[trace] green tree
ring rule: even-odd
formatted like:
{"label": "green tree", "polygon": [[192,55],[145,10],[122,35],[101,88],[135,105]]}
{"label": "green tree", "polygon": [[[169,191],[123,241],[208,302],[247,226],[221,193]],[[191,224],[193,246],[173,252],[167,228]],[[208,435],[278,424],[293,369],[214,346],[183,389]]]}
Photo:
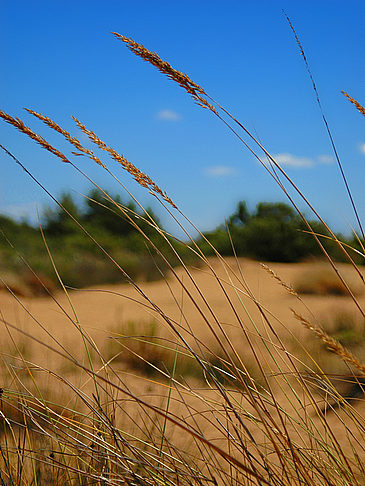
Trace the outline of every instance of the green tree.
{"label": "green tree", "polygon": [[[320,255],[321,251],[313,236],[307,233],[308,229],[304,222],[293,208],[284,203],[269,203],[261,202],[256,206],[256,210],[247,224],[239,234],[244,241],[245,249],[248,255],[252,257],[269,261],[292,262],[297,261],[310,255]],[[316,222],[309,221],[315,232],[321,232],[327,234],[323,226]]]}
{"label": "green tree", "polygon": [[[78,231],[77,226],[67,213],[69,213],[78,220],[81,218],[81,213],[71,194],[69,193],[62,193],[59,199],[59,202],[62,207],[57,206],[56,209],[46,208],[43,215],[43,226],[49,236],[58,236],[71,234]],[[63,207],[66,211],[62,210]]]}
{"label": "green tree", "polygon": [[[107,196],[101,191],[93,188],[88,194],[88,198],[86,201],[86,210],[84,216],[83,221],[94,227],[97,227],[114,235],[121,236],[128,236],[133,230],[132,226],[117,205],[123,206],[123,205],[120,195],[111,195],[107,192]],[[136,208],[134,202],[130,202],[126,205],[129,210],[135,211]]]}
{"label": "green tree", "polygon": [[228,222],[229,226],[243,225],[247,224],[250,218],[250,214],[247,208],[246,202],[242,199],[237,205],[236,211],[229,217]]}
{"label": "green tree", "polygon": [[[105,194],[99,190],[94,189],[89,192],[86,204],[86,210],[83,221],[108,232],[116,236],[126,237],[138,231],[133,225],[128,216],[149,236],[153,231],[150,225],[143,219],[149,220],[144,211],[140,208],[132,201],[124,204],[119,194],[112,195],[108,193]],[[146,208],[147,213],[159,224],[159,220],[153,212],[151,208]],[[125,209],[127,214],[123,213]]]}
{"label": "green tree", "polygon": [[[237,255],[270,261],[293,262],[312,255],[317,256],[322,255],[321,250],[312,235],[308,234],[308,227],[292,207],[282,202],[274,203],[262,202],[258,203],[254,212],[250,213],[247,208],[245,201],[239,201],[236,210],[228,219],[228,229]],[[233,254],[227,229],[222,225],[214,231],[205,235],[220,253],[224,255]],[[308,221],[316,234],[329,235],[323,225],[315,221]],[[200,241],[200,247],[209,254],[214,254],[209,245]],[[326,241],[324,245],[334,251],[334,246]]]}

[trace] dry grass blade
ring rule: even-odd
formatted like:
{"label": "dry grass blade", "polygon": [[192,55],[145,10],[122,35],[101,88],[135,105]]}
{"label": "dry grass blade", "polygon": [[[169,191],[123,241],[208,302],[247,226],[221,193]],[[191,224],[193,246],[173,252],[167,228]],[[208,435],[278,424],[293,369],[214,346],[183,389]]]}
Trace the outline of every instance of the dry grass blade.
{"label": "dry grass blade", "polygon": [[67,361],[72,363],[82,370],[103,383],[110,386],[116,390],[131,398],[135,402],[142,405],[147,409],[156,414],[156,416],[161,416],[165,419],[201,442],[217,453],[229,463],[235,466],[256,479],[263,484],[270,486],[270,483],[264,477],[245,465],[242,461],[236,458],[203,436],[200,431],[197,431],[188,425],[186,425],[181,417],[176,417],[171,414],[167,414],[166,412],[138,397],[126,389],[119,386],[98,373],[77,362],[76,359],[68,356],[62,352],[43,342],[0,317],[0,322],[11,329],[12,329],[23,335],[47,349],[60,356]]}
{"label": "dry grass blade", "polygon": [[361,114],[365,116],[365,108],[357,101],[344,91],[342,89],[342,94],[356,107]]}
{"label": "dry grass blade", "polygon": [[150,51],[141,44],[139,44],[132,39],[115,32],[111,33],[118,39],[124,42],[131,51],[136,55],[140,57],[145,61],[148,62],[157,68],[160,72],[164,74],[169,78],[176,82],[191,95],[194,100],[201,106],[210,110],[215,113],[217,113],[213,105],[206,100],[202,95],[207,96],[204,89],[190,79],[188,75],[173,68],[168,62],[164,61],[155,53]]}
{"label": "dry grass blade", "polygon": [[13,126],[17,129],[23,133],[28,136],[47,150],[61,159],[64,163],[71,163],[64,154],[47,142],[45,139],[25,125],[22,120],[18,118],[14,118],[9,115],[1,110],[0,111],[0,117],[6,122]]}
{"label": "dry grass blade", "polygon": [[330,128],[321,103],[318,90],[306,56],[302,44],[292,23],[285,11],[284,14],[292,31],[294,35],[300,51],[300,53],[304,61],[315,95],[317,103],[321,113],[322,119],[324,123],[333,151],[338,166],[350,201],[358,224],[362,235],[362,238],[365,239],[365,235],[358,212],[343,168]]}
{"label": "dry grass blade", "polygon": [[293,309],[291,310],[295,318],[299,320],[306,328],[313,332],[317,337],[323,341],[329,350],[336,354],[344,361],[356,367],[361,373],[365,375],[365,364],[361,363],[353,354],[340,343],[332,337],[327,334],[324,330],[317,326],[312,324],[312,323],[299,314]]}

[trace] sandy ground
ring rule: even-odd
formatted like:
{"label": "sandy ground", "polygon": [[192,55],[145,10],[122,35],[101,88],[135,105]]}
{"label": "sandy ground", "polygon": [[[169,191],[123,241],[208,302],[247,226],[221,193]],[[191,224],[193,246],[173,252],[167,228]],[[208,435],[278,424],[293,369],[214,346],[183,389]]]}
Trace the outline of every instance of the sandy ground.
{"label": "sandy ground", "polygon": [[[30,338],[4,325],[1,337],[3,358],[2,381],[10,390],[18,379],[28,383],[29,374],[21,360],[13,357],[20,354],[27,361],[57,374],[56,380],[49,371],[31,371],[41,381],[41,388],[56,402],[70,403],[73,399],[65,394],[62,378],[68,379],[90,392],[92,383],[87,376],[81,379],[74,365],[41,344],[45,343],[65,353],[70,352],[78,361],[88,365],[84,344],[77,326],[81,325],[107,359],[123,350],[112,337],[128,334],[148,335],[152,332],[167,339],[164,343],[173,348],[178,338],[172,327],[178,330],[180,347],[184,340],[201,353],[213,352],[221,356],[223,348],[231,357],[235,349],[236,356],[256,379],[260,368],[274,388],[279,367],[282,373],[292,374],[293,370],[288,353],[282,351],[284,344],[300,371],[307,371],[312,362],[306,353],[306,349],[328,373],[349,373],[339,358],[328,352],[320,341],[293,316],[292,308],[316,324],[321,324],[331,332],[335,317],[345,313],[355,329],[359,331],[359,344],[363,339],[361,328],[363,319],[357,306],[365,306],[365,293],[361,293],[361,279],[350,266],[341,264],[337,267],[354,289],[360,292],[355,305],[350,296],[306,295],[300,299],[289,291],[257,262],[241,259],[237,262],[233,259],[227,259],[225,265],[213,258],[209,267],[191,268],[188,273],[180,267],[165,280],[139,284],[137,289],[131,284],[109,285],[77,291],[70,291],[69,296],[60,291],[53,298],[21,299],[0,291],[0,307],[2,319],[29,334]],[[195,387],[196,395],[187,392],[188,408],[184,403],[184,391],[172,395],[171,409],[188,423],[192,405],[201,418],[206,408],[211,413],[213,403],[219,416],[219,396],[200,379],[192,377],[189,385]],[[167,387],[155,385],[156,377],[143,377],[143,373],[135,367],[129,368],[127,360],[115,360],[115,368],[128,389],[160,407],[166,399]],[[270,268],[290,287],[304,279],[315,279],[326,269],[323,263],[310,262],[297,264],[269,264]],[[333,414],[330,418],[332,429],[340,438],[344,437],[343,422]],[[277,386],[276,397],[295,415],[298,411],[283,398],[285,391]],[[132,402],[122,404],[132,415],[140,413]],[[365,412],[365,403],[357,401],[355,409],[360,418]],[[177,429],[172,428],[171,433],[177,442],[186,441]],[[217,432],[207,421],[204,432],[213,437]],[[363,443],[361,430],[352,430],[357,435],[361,456]],[[321,394],[312,387],[312,391],[321,404]],[[310,402],[304,395],[300,398],[305,407]],[[355,348],[362,358],[364,345]],[[350,445],[344,440],[344,449],[350,450]],[[246,403],[245,410],[250,412],[250,408]],[[33,342],[32,336],[40,342]],[[256,354],[251,351],[251,343]]]}
{"label": "sandy ground", "polygon": [[[290,293],[266,270],[257,262],[239,259],[239,268],[235,259],[227,259],[225,265],[213,258],[210,262],[211,267],[192,268],[187,272],[180,267],[165,280],[139,284],[138,289],[129,284],[112,285],[70,292],[68,296],[60,291],[52,298],[23,299],[15,298],[4,291],[0,292],[1,318],[40,341],[64,353],[68,352],[83,363],[88,364],[84,341],[78,329],[79,324],[107,360],[124,350],[114,338],[123,335],[156,335],[166,339],[159,344],[174,349],[177,341],[181,344],[185,342],[211,359],[211,352],[220,356],[226,351],[230,356],[235,355],[254,377],[264,373],[271,376],[278,372],[277,358],[282,362],[282,372],[292,372],[292,365],[288,365],[281,351],[284,345],[295,357],[298,368],[301,372],[308,366],[313,370],[310,354],[327,373],[348,374],[349,370],[338,357],[328,352],[323,344],[293,316],[292,309],[332,332],[335,316],[344,315],[359,334],[359,344],[363,341],[362,315],[350,296],[305,295],[299,299]],[[16,331],[4,327],[2,333],[2,352],[9,356],[22,355],[25,359],[61,374],[73,374],[74,365],[38,343]],[[270,268],[288,285],[293,286],[302,279],[315,278],[326,270],[325,264],[312,262],[296,264],[269,264]],[[342,264],[337,267],[354,288],[360,289],[360,279],[351,267]],[[155,347],[136,347],[137,353],[148,352],[147,359],[160,359]],[[119,371],[128,372],[128,363],[124,360],[115,360]],[[361,360],[365,358],[364,345],[353,348]],[[357,296],[357,305],[365,307],[365,292]],[[138,357],[133,365],[133,374],[138,374]],[[270,358],[267,350],[274,354]],[[141,380],[137,380],[139,388]]]}
{"label": "sandy ground", "polygon": [[[284,338],[291,333],[302,341],[310,338],[310,334],[293,316],[291,308],[307,317],[313,322],[330,328],[334,316],[345,312],[351,315],[355,324],[362,322],[361,314],[349,296],[304,295],[302,302],[288,292],[256,262],[240,259],[240,270],[233,259],[227,259],[230,269],[216,260],[211,261],[213,271],[207,268],[190,269],[190,277],[183,269],[179,269],[165,281],[139,284],[140,293],[130,284],[112,285],[77,291],[70,291],[69,298],[62,292],[57,293],[54,300],[48,298],[26,299],[15,299],[4,291],[0,292],[0,307],[3,319],[41,339],[46,339],[47,332],[73,350],[77,350],[78,332],[72,322],[78,321],[100,345],[110,336],[110,331],[121,332],[130,321],[136,324],[155,320],[160,328],[168,329],[168,325],[159,314],[163,313],[202,340],[215,341],[209,326],[220,334],[217,323],[235,342],[235,346],[240,346],[243,326],[248,332],[255,333],[255,325],[264,333],[268,325],[255,304],[255,300],[261,304],[270,323],[278,334]],[[287,285],[294,285],[304,276],[315,276],[324,271],[324,265],[316,263],[268,264]],[[360,279],[348,265],[339,265],[339,269],[349,282],[360,288]],[[358,302],[365,308],[365,292],[357,297]],[[219,283],[213,273],[219,275]],[[46,330],[41,330],[40,325]]]}

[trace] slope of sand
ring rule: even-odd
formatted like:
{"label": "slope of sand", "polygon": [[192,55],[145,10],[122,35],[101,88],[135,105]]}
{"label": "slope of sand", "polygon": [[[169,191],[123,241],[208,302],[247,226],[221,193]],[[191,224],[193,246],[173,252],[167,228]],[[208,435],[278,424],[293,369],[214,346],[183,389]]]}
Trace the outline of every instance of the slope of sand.
{"label": "slope of sand", "polygon": [[[32,375],[37,377],[44,394],[54,402],[70,406],[74,397],[63,385],[62,380],[71,380],[84,390],[92,391],[92,382],[87,376],[81,379],[74,365],[41,344],[45,343],[65,353],[70,352],[78,361],[87,365],[87,357],[77,325],[81,325],[106,358],[122,350],[110,337],[130,333],[146,335],[153,329],[145,325],[153,322],[154,333],[176,343],[176,334],[169,329],[171,322],[180,333],[180,344],[184,338],[194,348],[220,354],[217,338],[231,355],[231,345],[255,379],[259,365],[270,380],[275,380],[275,360],[280,360],[283,372],[290,369],[285,361],[288,357],[282,350],[282,342],[297,359],[298,369],[303,370],[311,362],[305,351],[305,347],[328,373],[349,373],[338,356],[330,354],[316,338],[293,317],[292,308],[309,319],[332,330],[335,317],[345,313],[351,325],[360,332],[362,319],[359,311],[350,296],[305,295],[302,301],[293,295],[274,277],[257,262],[239,259],[240,269],[234,259],[227,259],[225,267],[216,258],[210,261],[211,267],[190,268],[188,273],[181,268],[164,280],[139,284],[138,290],[130,284],[110,285],[70,292],[68,297],[60,291],[53,298],[17,299],[5,292],[0,292],[0,306],[2,319],[29,334],[30,338],[5,327],[2,333],[2,354],[8,368],[2,368],[2,383],[11,390],[17,380],[27,386],[31,379],[21,360],[10,357],[19,354],[31,364]],[[143,373],[128,367],[128,361],[115,361],[115,368],[128,388],[140,396],[148,397],[149,403],[162,404],[167,391],[166,385],[158,386],[154,377],[142,377]],[[288,285],[295,285],[302,277],[316,279],[325,270],[322,263],[301,263],[297,264],[269,264],[270,268]],[[184,397],[201,417],[212,412],[210,404],[220,398],[199,379],[195,384],[197,392]],[[180,395],[172,393],[171,410],[188,422],[191,410],[181,404]],[[333,413],[329,419],[333,430],[346,450],[350,451],[351,447],[345,440],[342,422]],[[351,267],[341,264],[338,268],[354,288],[360,289],[360,279]],[[274,396],[295,415],[298,411],[285,401],[284,390],[278,388]],[[131,415],[139,413],[134,403],[126,401],[122,408]],[[216,430],[208,422],[203,424],[206,436],[216,437]],[[359,450],[362,457],[362,438],[351,422],[349,426],[358,438]],[[365,411],[365,403],[359,401],[355,409],[360,418]],[[358,305],[365,307],[365,293],[360,293],[357,299]],[[186,437],[176,432],[174,439],[184,441],[182,447],[186,448]],[[129,431],[134,427],[132,421],[123,425]],[[255,347],[257,361],[250,348],[250,343]],[[256,435],[255,423],[248,425]],[[355,348],[361,357],[363,346]],[[273,359],[268,356],[268,350],[275,355]],[[321,394],[317,393],[321,407]],[[303,395],[303,405],[308,399]],[[31,337],[36,338],[39,342],[32,341]],[[359,333],[359,343],[363,339]]]}
{"label": "slope of sand", "polygon": [[[268,326],[272,326],[275,332],[284,339],[292,340],[291,333],[302,342],[316,340],[293,316],[291,308],[318,324],[322,325],[330,330],[335,316],[347,312],[356,327],[362,322],[360,313],[350,296],[305,295],[302,302],[292,295],[258,263],[244,259],[239,259],[240,269],[234,259],[227,259],[228,266],[224,267],[216,258],[210,261],[213,271],[207,267],[189,269],[190,276],[182,268],[176,269],[176,276],[170,274],[167,279],[155,282],[139,283],[140,292],[127,283],[69,292],[69,299],[61,290],[53,298],[17,299],[3,291],[0,295],[2,318],[45,342],[53,342],[47,333],[73,352],[80,352],[83,344],[74,322],[79,323],[102,349],[112,332],[124,332],[129,323],[133,322],[133,328],[140,329],[141,323],[155,321],[159,334],[173,337],[166,322],[159,313],[163,313],[180,325],[184,336],[190,333],[207,344],[215,344],[212,329],[221,336],[223,331],[233,340],[236,347],[244,349],[247,345],[242,332],[242,327],[254,336],[257,328],[269,336]],[[270,268],[275,271],[286,284],[293,285],[303,276],[313,275],[314,280],[324,269],[325,263],[300,263],[296,264],[269,264]],[[341,264],[338,268],[351,284],[360,289],[360,279],[351,267]],[[357,297],[358,302],[365,307],[365,293]],[[265,310],[265,318],[258,309],[255,300],[259,302]],[[47,362],[52,359],[52,353],[44,350],[43,355],[48,357]],[[27,339],[19,335],[17,339],[22,342]],[[214,274],[219,275],[219,283]]]}

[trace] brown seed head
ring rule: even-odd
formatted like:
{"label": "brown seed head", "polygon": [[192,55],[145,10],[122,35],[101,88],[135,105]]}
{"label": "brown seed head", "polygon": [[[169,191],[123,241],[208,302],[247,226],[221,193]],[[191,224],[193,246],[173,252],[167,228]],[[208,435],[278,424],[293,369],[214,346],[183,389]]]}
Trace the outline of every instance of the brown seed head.
{"label": "brown seed head", "polygon": [[166,192],[162,191],[157,185],[151,178],[142,172],[130,162],[122,155],[120,154],[114,149],[106,145],[94,132],[90,130],[76,118],[72,117],[75,122],[80,129],[88,136],[90,140],[94,143],[102,150],[108,152],[111,157],[117,162],[129,173],[133,176],[136,181],[143,187],[150,189],[151,192],[156,194],[160,196],[173,207],[176,208],[176,206],[171,199],[167,196]]}
{"label": "brown seed head", "polygon": [[299,320],[306,328],[310,330],[320,339],[324,342],[328,349],[336,354],[344,361],[356,367],[361,373],[365,375],[365,364],[361,363],[353,354],[340,343],[329,335],[322,329],[318,326],[314,325],[298,313],[293,309],[291,309],[295,318]]}
{"label": "brown seed head", "polygon": [[299,298],[299,296],[295,290],[289,285],[282,280],[274,270],[267,265],[262,263],[261,262],[261,267],[270,275],[276,280],[277,280],[284,289],[290,294],[294,296]]}
{"label": "brown seed head", "polygon": [[0,116],[3,120],[12,125],[17,129],[28,136],[39,144],[44,148],[58,157],[65,163],[71,163],[64,154],[47,142],[45,139],[25,125],[22,120],[18,118],[14,118],[9,115],[1,110],[0,111]]}
{"label": "brown seed head", "polygon": [[355,105],[355,106],[361,114],[365,116],[365,108],[357,101],[349,95],[344,91],[341,91],[342,93],[351,103]]}
{"label": "brown seed head", "polygon": [[217,114],[216,110],[211,103],[209,103],[203,95],[207,96],[204,89],[190,79],[188,75],[175,69],[167,62],[162,60],[158,55],[159,54],[150,51],[141,44],[139,44],[132,39],[115,32],[111,33],[118,39],[124,42],[133,53],[154,66],[162,73],[177,83],[191,95],[194,100],[198,105],[208,109]]}
{"label": "brown seed head", "polygon": [[[36,112],[30,109],[25,108],[27,112],[31,114],[42,121],[48,126],[54,130],[61,134],[73,145],[81,152],[85,154],[90,158],[100,165],[105,168],[106,166],[101,162],[99,158],[94,155],[92,151],[84,147],[81,143],[76,137],[72,137],[69,132],[68,132],[61,127],[50,118],[42,114]],[[74,153],[74,155],[82,155],[78,154]]]}

